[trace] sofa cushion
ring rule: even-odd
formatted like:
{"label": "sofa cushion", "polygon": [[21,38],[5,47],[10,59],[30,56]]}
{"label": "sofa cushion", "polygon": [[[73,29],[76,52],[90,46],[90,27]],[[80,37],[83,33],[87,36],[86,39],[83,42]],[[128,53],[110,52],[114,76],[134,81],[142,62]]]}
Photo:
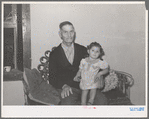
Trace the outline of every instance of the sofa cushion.
{"label": "sofa cushion", "polygon": [[129,98],[124,94],[120,91],[119,92],[118,88],[114,89],[113,89],[107,92],[103,92],[103,94],[107,97],[108,101],[108,105],[132,105],[132,104]]}
{"label": "sofa cushion", "polygon": [[113,71],[115,70],[110,70],[109,74],[105,76],[105,85],[102,91],[100,92],[106,92],[116,88],[118,84],[118,78],[115,72]]}
{"label": "sofa cushion", "polygon": [[60,101],[59,93],[58,92],[52,85],[48,84],[47,83],[47,82],[42,79],[41,74],[36,70],[38,69],[32,69],[32,70],[25,68],[24,70],[24,74],[23,74],[25,82],[26,82],[29,88],[29,98],[36,101],[41,103],[55,105],[53,104],[58,104]]}
{"label": "sofa cushion", "polygon": [[115,99],[119,97],[125,97],[125,94],[124,94],[116,88],[117,89],[113,89],[107,92],[103,92],[104,95],[109,99]]}

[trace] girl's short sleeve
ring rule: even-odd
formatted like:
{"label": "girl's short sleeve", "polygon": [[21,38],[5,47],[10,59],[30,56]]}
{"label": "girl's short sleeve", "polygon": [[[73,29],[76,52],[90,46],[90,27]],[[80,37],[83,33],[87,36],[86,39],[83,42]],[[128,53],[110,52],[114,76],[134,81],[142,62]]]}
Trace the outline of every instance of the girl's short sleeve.
{"label": "girl's short sleeve", "polygon": [[83,69],[85,63],[85,59],[82,59],[80,62],[79,69]]}
{"label": "girl's short sleeve", "polygon": [[108,64],[105,60],[101,61],[100,59],[99,63],[99,67],[102,69],[104,69],[108,68]]}

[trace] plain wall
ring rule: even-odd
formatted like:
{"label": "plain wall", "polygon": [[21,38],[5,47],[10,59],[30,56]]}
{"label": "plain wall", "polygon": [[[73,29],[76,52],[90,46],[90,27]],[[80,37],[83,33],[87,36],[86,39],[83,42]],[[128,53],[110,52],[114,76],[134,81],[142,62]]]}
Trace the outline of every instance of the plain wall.
{"label": "plain wall", "polygon": [[58,34],[60,22],[64,21],[68,21],[72,22],[75,27],[76,33],[76,42],[85,46],[89,44],[94,41],[99,42],[102,46],[106,54],[105,58],[108,63],[112,69],[118,70],[130,73],[133,77],[135,82],[131,89],[130,97],[133,104],[140,105],[144,105],[145,103],[145,43],[145,4],[84,4],[50,4],[31,4],[31,50],[32,64],[32,68],[36,68],[40,64],[39,60],[46,50],[50,50],[53,46],[57,46],[61,41]]}
{"label": "plain wall", "polygon": [[3,105],[24,105],[25,101],[24,96],[23,84],[22,81],[4,81],[3,84]]}

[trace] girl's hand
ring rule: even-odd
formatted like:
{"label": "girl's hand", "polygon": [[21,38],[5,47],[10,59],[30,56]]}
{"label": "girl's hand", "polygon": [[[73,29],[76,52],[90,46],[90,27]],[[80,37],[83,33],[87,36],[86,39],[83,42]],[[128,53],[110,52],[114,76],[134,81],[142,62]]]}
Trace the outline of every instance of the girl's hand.
{"label": "girl's hand", "polygon": [[99,80],[103,78],[101,74],[100,76],[99,72],[95,77],[94,83],[98,82]]}
{"label": "girl's hand", "polygon": [[[98,78],[96,75],[94,82],[94,83],[98,82],[98,88],[100,89],[104,87],[104,80],[102,75],[98,75]],[[100,77],[100,78],[99,79],[99,77]]]}
{"label": "girl's hand", "polygon": [[94,81],[95,84],[97,82],[101,79],[98,77],[96,77]]}
{"label": "girl's hand", "polygon": [[73,80],[77,82],[80,82],[81,76],[75,76]]}

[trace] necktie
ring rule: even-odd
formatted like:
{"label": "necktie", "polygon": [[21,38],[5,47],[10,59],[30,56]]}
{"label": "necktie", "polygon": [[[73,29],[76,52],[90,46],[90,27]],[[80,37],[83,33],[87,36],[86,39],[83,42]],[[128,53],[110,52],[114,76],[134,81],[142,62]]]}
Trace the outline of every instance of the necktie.
{"label": "necktie", "polygon": [[72,64],[72,47],[68,47],[67,52],[67,57],[68,61]]}

